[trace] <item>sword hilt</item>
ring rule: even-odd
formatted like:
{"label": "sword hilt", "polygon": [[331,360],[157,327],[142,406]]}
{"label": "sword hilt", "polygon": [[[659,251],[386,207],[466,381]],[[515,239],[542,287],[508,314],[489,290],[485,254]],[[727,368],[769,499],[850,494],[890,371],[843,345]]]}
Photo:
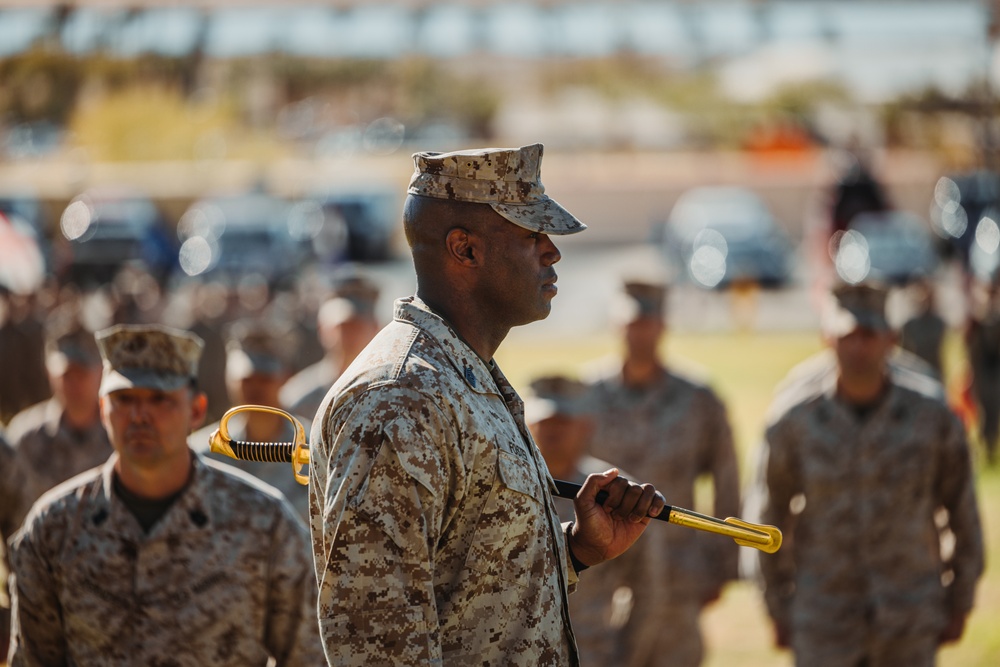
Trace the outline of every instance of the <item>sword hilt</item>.
{"label": "sword hilt", "polygon": [[[310,459],[309,449],[303,425],[297,418],[283,410],[266,406],[245,405],[232,408],[225,413],[220,421],[219,428],[211,434],[209,442],[211,451],[239,460],[280,463],[291,463],[294,477],[302,485],[308,485],[308,475],[302,473],[303,466],[309,465]],[[294,442],[257,442],[235,441],[229,436],[228,423],[231,418],[242,412],[264,412],[284,417],[292,423],[294,430]]]}

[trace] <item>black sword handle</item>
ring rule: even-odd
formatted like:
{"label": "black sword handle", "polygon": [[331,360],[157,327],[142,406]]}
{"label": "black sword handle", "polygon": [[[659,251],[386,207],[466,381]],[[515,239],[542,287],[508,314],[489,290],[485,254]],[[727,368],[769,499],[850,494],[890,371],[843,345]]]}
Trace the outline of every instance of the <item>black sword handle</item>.
{"label": "black sword handle", "polygon": [[[560,498],[574,500],[583,485],[561,480],[554,480],[557,491],[555,495]],[[670,514],[673,508],[666,504],[660,514],[652,518],[664,521],[669,521]],[[603,490],[598,492],[596,497],[596,501],[599,505],[603,505],[609,494]]]}
{"label": "black sword handle", "polygon": [[287,442],[254,442],[231,440],[229,444],[237,460],[276,463],[291,463],[295,444]]}

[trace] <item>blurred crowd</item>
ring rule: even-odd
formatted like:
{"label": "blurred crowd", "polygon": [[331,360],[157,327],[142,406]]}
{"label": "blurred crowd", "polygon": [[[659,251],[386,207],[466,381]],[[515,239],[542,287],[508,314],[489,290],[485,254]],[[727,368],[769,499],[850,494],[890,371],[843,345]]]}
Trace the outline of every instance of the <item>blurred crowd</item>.
{"label": "blurred crowd", "polygon": [[[197,382],[209,398],[205,426],[188,439],[192,450],[239,467],[277,487],[308,522],[308,496],[284,465],[235,461],[208,451],[209,439],[223,413],[233,405],[254,404],[285,408],[308,426],[328,388],[379,329],[374,309],[380,286],[357,267],[346,266],[322,287],[274,294],[262,283],[229,288],[221,284],[198,284],[173,294],[162,294],[148,275],[133,267],[124,269],[108,288],[85,293],[73,288],[24,296],[4,294],[0,349],[4,364],[0,397],[8,455],[19,460],[16,488],[4,488],[3,535],[9,539],[34,503],[47,489],[106,460],[113,450],[98,415],[98,394],[102,370],[93,332],[115,324],[169,323],[197,334],[205,342]],[[667,490],[677,507],[694,507],[698,479],[711,479],[711,513],[724,517],[741,513],[740,473],[725,405],[704,382],[674,372],[660,354],[667,327],[667,286],[660,282],[631,281],[612,308],[624,345],[624,360],[588,365],[581,380],[565,376],[537,377],[525,391],[526,421],[554,477],[580,483],[589,474],[617,465],[627,474]],[[571,611],[585,664],[698,665],[705,653],[698,619],[706,606],[719,597],[726,583],[738,578],[736,545],[714,536],[654,530],[624,556],[583,575],[583,585],[571,598]],[[979,417],[990,463],[995,460],[1000,383],[1000,309],[990,308],[969,323],[966,337],[973,374],[966,407]],[[947,327],[935,310],[933,283],[913,286],[917,313],[901,329],[896,373],[925,376],[932,385],[943,379],[941,349]],[[291,441],[291,422],[272,414],[240,414],[228,424],[233,439],[258,442]],[[828,377],[837,363],[826,356],[805,362],[792,376]],[[572,503],[559,500],[559,511],[572,519]]]}
{"label": "blurred crowd", "polygon": [[[983,441],[987,462],[995,465],[1000,426],[1000,285],[969,278],[969,317],[963,333],[969,369],[946,387],[942,349],[949,326],[937,311],[936,286],[929,275],[905,287],[913,315],[895,332],[888,331],[885,288],[848,278],[837,266],[823,319],[830,351],[797,367],[778,390],[751,488],[743,489],[726,406],[706,382],[676,372],[662,352],[669,321],[669,286],[657,277],[626,280],[612,309],[623,357],[587,367],[577,376],[536,377],[524,391],[526,421],[553,477],[579,483],[589,474],[618,466],[629,478],[653,483],[680,507],[695,507],[701,480],[709,479],[710,511],[720,517],[745,515],[779,525],[796,547],[781,558],[742,565],[761,581],[779,645],[793,648],[801,664],[863,664],[827,662],[832,642],[897,656],[931,656],[939,643],[959,638],[982,567],[982,543],[972,487],[969,445],[956,412]],[[376,308],[381,286],[359,266],[345,265],[322,280],[313,275],[280,292],[264,281],[190,282],[169,291],[141,266],[125,265],[108,285],[88,290],[69,285],[0,296],[0,421],[3,425],[0,529],[9,540],[44,491],[107,460],[113,449],[98,412],[103,360],[93,335],[115,325],[165,325],[194,334],[203,341],[197,386],[208,397],[202,426],[187,441],[197,453],[235,466],[279,489],[307,524],[309,498],[284,465],[234,461],[208,451],[209,438],[227,409],[252,403],[288,410],[308,428],[329,388],[380,329]],[[586,573],[569,604],[584,664],[695,666],[705,657],[699,616],[740,573],[737,545],[715,536],[654,529],[623,557]],[[888,200],[860,164],[839,190],[826,246],[835,265],[836,248],[858,214],[888,210]],[[922,520],[891,545],[878,542],[877,507],[889,511],[900,496],[942,518],[940,525]],[[233,439],[254,442],[290,441],[291,423],[278,415],[252,413],[235,416],[228,426]],[[843,572],[829,563],[844,563],[843,545],[807,526],[843,526],[845,520],[872,539],[857,571]],[[925,544],[924,556],[894,562],[911,579],[895,583],[886,569],[901,543],[933,539],[952,534],[952,551],[938,556],[938,544]],[[890,637],[908,624],[932,643],[903,654]],[[913,481],[905,462],[909,456],[938,458],[927,479]],[[952,578],[945,592],[909,587],[929,570]],[[856,506],[846,502],[840,484],[856,484]],[[913,602],[940,610],[906,616]],[[838,459],[858,463],[864,474],[838,466]],[[564,521],[572,518],[572,505],[559,505]],[[871,584],[858,571],[869,572],[885,586]],[[837,595],[818,595],[824,584]],[[873,617],[886,623],[871,631]],[[910,598],[890,609],[900,594]]]}

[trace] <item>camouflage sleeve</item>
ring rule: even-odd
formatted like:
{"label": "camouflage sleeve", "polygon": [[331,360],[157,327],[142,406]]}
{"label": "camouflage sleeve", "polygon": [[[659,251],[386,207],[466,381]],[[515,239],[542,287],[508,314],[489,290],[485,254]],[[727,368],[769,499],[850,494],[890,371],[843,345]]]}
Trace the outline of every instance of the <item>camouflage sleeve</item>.
{"label": "camouflage sleeve", "polygon": [[[714,493],[714,515],[722,518],[739,516],[740,498],[738,462],[731,429],[724,405],[713,395],[711,409],[706,412],[709,420],[707,450],[708,458],[705,470],[711,475]],[[732,540],[712,539],[708,544],[712,545],[711,557],[713,558],[712,570],[717,574],[717,583],[721,585],[730,580],[736,579],[738,574],[738,547]]]}
{"label": "camouflage sleeve", "polygon": [[62,608],[57,595],[57,587],[51,564],[44,551],[44,545],[38,544],[37,538],[45,533],[38,524],[27,525],[10,543],[10,558],[14,574],[11,578],[12,602],[12,617],[10,653],[8,659],[11,667],[25,667],[68,664],[68,659],[63,628]]}
{"label": "camouflage sleeve", "polygon": [[285,507],[272,536],[272,550],[269,560],[269,585],[267,621],[264,642],[269,654],[276,659],[276,667],[316,666],[325,664],[316,611],[316,588],[305,528],[289,507]]}
{"label": "camouflage sleeve", "polygon": [[940,475],[937,482],[942,506],[948,511],[948,526],[955,536],[954,554],[950,564],[955,578],[948,589],[952,613],[967,613],[972,608],[976,583],[984,570],[984,551],[982,531],[976,502],[970,454],[963,428],[957,418],[950,415],[941,455]]}
{"label": "camouflage sleeve", "polygon": [[462,499],[465,469],[457,455],[460,439],[458,430],[432,398],[414,390],[395,387],[368,393],[352,403],[352,413],[341,423],[335,414],[329,423],[334,425],[332,441],[321,443],[329,455],[322,512],[325,554],[315,553],[320,584],[319,614],[323,642],[331,665],[360,666],[374,664],[438,664],[442,659],[434,585],[434,568],[446,566],[437,560],[436,549],[449,503]]}
{"label": "camouflage sleeve", "polygon": [[[764,471],[761,516],[763,522],[774,525],[783,532],[786,544],[792,542],[795,518],[790,509],[792,498],[801,492],[801,482],[796,454],[795,441],[786,424],[778,423],[767,431],[760,461]],[[764,598],[769,613],[775,623],[787,627],[790,621],[790,604],[794,589],[794,565],[792,549],[784,548],[773,554],[760,554],[759,565],[764,588]]]}

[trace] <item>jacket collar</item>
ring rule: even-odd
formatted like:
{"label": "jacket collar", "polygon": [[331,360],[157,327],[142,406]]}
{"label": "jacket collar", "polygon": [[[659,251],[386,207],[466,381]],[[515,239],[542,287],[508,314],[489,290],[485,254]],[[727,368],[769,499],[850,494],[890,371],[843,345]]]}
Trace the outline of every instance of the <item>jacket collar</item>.
{"label": "jacket collar", "polygon": [[503,378],[494,361],[484,362],[441,316],[430,309],[422,300],[415,296],[395,300],[394,309],[394,320],[414,325],[424,331],[438,342],[444,350],[449,361],[470,388],[477,393],[503,396],[502,389],[494,379],[494,372]]}
{"label": "jacket collar", "polygon": [[[888,413],[894,420],[903,418],[907,413],[907,404],[902,392],[894,381],[891,372],[887,372],[885,392],[872,415]],[[832,372],[825,375],[822,380],[822,393],[827,402],[845,412],[850,412],[850,406],[837,396],[837,372]]]}
{"label": "jacket collar", "polygon": [[119,456],[115,452],[104,465],[101,472],[101,487],[99,496],[94,504],[94,510],[89,518],[95,529],[117,534],[136,542],[144,542],[162,539],[174,535],[186,535],[197,529],[212,530],[213,516],[208,498],[211,487],[211,472],[198,454],[192,452],[192,476],[188,484],[171,506],[149,532],[145,533],[132,513],[114,491],[115,466]]}

